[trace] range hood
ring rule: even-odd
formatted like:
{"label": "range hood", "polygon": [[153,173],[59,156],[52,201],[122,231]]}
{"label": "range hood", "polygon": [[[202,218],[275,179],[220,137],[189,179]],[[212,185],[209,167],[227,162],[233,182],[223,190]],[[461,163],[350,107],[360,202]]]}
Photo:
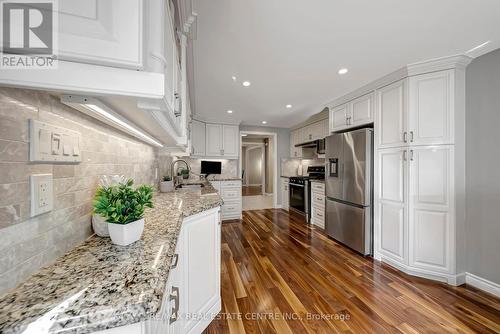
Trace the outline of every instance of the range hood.
{"label": "range hood", "polygon": [[317,154],[324,154],[325,152],[325,139],[317,139],[319,140],[310,141],[302,143],[296,144],[295,147],[310,148],[311,148],[315,149]]}

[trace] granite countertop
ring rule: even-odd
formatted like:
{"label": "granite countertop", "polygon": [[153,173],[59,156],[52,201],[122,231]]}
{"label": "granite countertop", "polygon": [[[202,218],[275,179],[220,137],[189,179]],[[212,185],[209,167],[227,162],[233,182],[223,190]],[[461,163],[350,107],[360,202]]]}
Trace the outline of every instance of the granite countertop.
{"label": "granite countertop", "polygon": [[207,180],[212,181],[240,181],[243,179],[240,177],[213,177],[215,178],[210,178]]}
{"label": "granite countertop", "polygon": [[60,258],[53,264],[43,268],[0,299],[0,333],[39,333],[88,333],[143,321],[156,314],[161,305],[170,266],[183,218],[222,205],[222,200],[213,187],[205,181],[205,187],[198,189],[188,189],[167,193],[156,193],[153,198],[154,208],[145,210],[145,228],[141,239],[133,244],[125,247],[113,245],[109,238],[93,236]]}

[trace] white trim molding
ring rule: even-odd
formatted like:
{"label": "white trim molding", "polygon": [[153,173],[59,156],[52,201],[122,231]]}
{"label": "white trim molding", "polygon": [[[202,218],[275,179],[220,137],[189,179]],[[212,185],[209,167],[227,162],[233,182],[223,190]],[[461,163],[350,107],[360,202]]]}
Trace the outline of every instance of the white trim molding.
{"label": "white trim molding", "polygon": [[468,272],[466,273],[465,274],[465,283],[483,291],[487,292],[496,296],[496,297],[500,297],[500,284],[490,281],[484,278],[478,276]]}

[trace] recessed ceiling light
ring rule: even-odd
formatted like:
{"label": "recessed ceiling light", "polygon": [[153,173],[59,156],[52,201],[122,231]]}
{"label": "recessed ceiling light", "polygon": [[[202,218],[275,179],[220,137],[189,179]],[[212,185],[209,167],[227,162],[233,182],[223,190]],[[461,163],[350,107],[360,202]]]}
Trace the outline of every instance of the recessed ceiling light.
{"label": "recessed ceiling light", "polygon": [[291,104],[287,104],[286,107],[288,109],[292,108],[292,105]]}
{"label": "recessed ceiling light", "polygon": [[262,121],[262,124],[267,124],[267,121]]}
{"label": "recessed ceiling light", "polygon": [[228,115],[229,114],[232,114],[234,112],[231,110],[227,110]]}
{"label": "recessed ceiling light", "polygon": [[343,68],[339,70],[338,73],[338,74],[342,75],[347,73],[348,71],[348,69],[347,68]]}
{"label": "recessed ceiling light", "polygon": [[243,81],[242,84],[243,86],[247,87],[251,85],[252,84],[248,81]]}
{"label": "recessed ceiling light", "polygon": [[233,76],[231,77],[233,81],[236,81],[237,77],[236,79],[236,76]]}

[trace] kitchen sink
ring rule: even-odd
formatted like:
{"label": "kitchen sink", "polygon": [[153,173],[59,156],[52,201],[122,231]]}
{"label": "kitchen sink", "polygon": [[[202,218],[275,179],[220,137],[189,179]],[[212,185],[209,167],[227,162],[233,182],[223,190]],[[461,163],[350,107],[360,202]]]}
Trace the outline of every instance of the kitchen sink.
{"label": "kitchen sink", "polygon": [[176,187],[176,189],[181,189],[179,188],[186,189],[200,189],[204,187],[205,185],[202,183],[191,183],[189,184],[178,184]]}

